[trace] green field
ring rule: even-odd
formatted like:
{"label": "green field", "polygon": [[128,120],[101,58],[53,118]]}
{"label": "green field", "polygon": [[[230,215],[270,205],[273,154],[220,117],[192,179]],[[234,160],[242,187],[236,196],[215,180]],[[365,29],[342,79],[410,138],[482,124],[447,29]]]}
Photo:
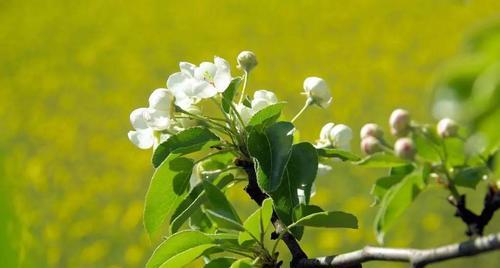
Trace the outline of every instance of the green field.
{"label": "green field", "polygon": [[[0,267],[39,267],[142,267],[156,245],[150,242],[142,226],[143,199],[153,170],[150,164],[151,151],[140,151],[128,141],[129,113],[137,107],[145,105],[151,90],[164,86],[168,75],[177,71],[179,61],[201,62],[217,55],[229,60],[236,74],[236,55],[242,50],[252,50],[257,54],[259,65],[252,74],[249,89],[275,89],[279,98],[289,102],[284,114],[291,118],[300,108],[305,100],[300,94],[304,77],[315,75],[322,77],[332,85],[333,105],[327,110],[311,109],[296,123],[303,140],[315,141],[322,125],[329,121],[349,124],[356,133],[365,122],[372,121],[385,125],[390,112],[397,107],[405,107],[420,121],[432,120],[429,108],[433,78],[443,64],[461,52],[463,42],[470,32],[500,15],[500,1],[447,0],[439,1],[230,1],[20,1],[2,0],[0,5],[0,214],[8,219],[0,224]],[[342,209],[356,214],[360,220],[360,230],[339,230],[316,229],[305,233],[304,248],[312,256],[329,255],[352,250],[367,244],[376,244],[372,224],[376,209],[369,194],[372,182],[384,171],[349,167],[341,163],[334,163],[334,173],[318,179],[318,193],[312,201],[329,210]],[[423,194],[387,236],[386,246],[432,247],[465,239],[461,222],[451,216],[454,210],[446,202],[446,191],[436,188]],[[500,261],[499,252],[476,258],[442,263],[432,267],[492,267]],[[247,215],[256,207],[235,187],[230,197],[240,203],[242,214]],[[499,231],[500,221],[498,214],[485,232]],[[390,267],[386,264],[369,263],[365,267]],[[357,133],[352,146],[359,153]],[[478,210],[482,203],[476,199],[472,206]]]}

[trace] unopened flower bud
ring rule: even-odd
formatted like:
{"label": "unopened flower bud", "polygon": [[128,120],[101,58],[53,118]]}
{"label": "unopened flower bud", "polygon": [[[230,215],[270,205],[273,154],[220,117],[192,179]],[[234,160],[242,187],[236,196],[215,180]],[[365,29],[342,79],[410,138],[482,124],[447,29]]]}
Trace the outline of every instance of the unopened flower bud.
{"label": "unopened flower bud", "polygon": [[457,136],[459,127],[457,123],[453,120],[448,118],[443,118],[445,119],[440,120],[437,125],[437,132],[440,137],[444,138]]}
{"label": "unopened flower bud", "polygon": [[241,69],[247,72],[247,73],[251,71],[258,63],[256,57],[256,56],[253,52],[249,51],[243,51],[238,55],[237,60],[238,64],[237,68]]}
{"label": "unopened flower bud", "polygon": [[372,136],[367,136],[361,140],[361,149],[365,154],[369,155],[382,151],[382,146],[379,140],[376,138]]}
{"label": "unopened flower bud", "polygon": [[380,139],[383,137],[383,132],[382,128],[378,125],[373,123],[367,123],[369,124],[365,124],[361,129],[360,134],[361,139],[363,139],[370,136],[375,138]]}
{"label": "unopened flower bud", "polygon": [[309,77],[304,80],[303,87],[311,102],[323,108],[327,108],[330,104],[332,99],[331,95],[330,90],[327,84],[323,79],[316,77]]}
{"label": "unopened flower bud", "polygon": [[404,136],[408,133],[410,126],[410,117],[409,112],[403,109],[396,109],[391,113],[389,121],[389,124],[391,128],[391,133],[396,136]]}
{"label": "unopened flower bud", "polygon": [[415,146],[413,142],[410,138],[399,138],[395,143],[394,148],[395,154],[399,157],[403,159],[410,160],[414,159],[416,152]]}
{"label": "unopened flower bud", "polygon": [[352,137],[352,129],[349,127],[343,124],[338,124],[333,127],[330,132],[330,139],[332,143],[333,146],[342,149],[346,150],[350,150],[350,144]]}

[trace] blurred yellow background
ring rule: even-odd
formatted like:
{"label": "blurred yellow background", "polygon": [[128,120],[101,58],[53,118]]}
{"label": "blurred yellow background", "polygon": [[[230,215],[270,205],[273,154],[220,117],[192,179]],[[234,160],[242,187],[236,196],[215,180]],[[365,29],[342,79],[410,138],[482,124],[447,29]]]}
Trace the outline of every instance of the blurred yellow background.
{"label": "blurred yellow background", "polygon": [[[313,75],[325,78],[332,87],[334,102],[328,110],[310,109],[297,123],[302,139],[314,142],[322,125],[329,121],[349,124],[356,134],[362,124],[369,121],[385,124],[390,113],[395,107],[407,107],[419,121],[431,120],[429,109],[432,77],[442,63],[460,52],[462,42],[470,31],[499,14],[500,1],[464,1],[454,0],[432,1],[226,1],[18,1],[4,0],[0,4],[0,215],[0,247],[6,267],[142,267],[156,245],[149,242],[142,227],[143,200],[152,170],[149,151],[140,151],[127,140],[127,131],[131,128],[128,117],[133,108],[145,105],[152,90],[164,86],[168,75],[178,70],[178,61],[202,62],[217,55],[230,60],[236,75],[235,58],[240,50],[253,50],[257,55],[260,64],[251,75],[249,89],[275,89],[279,98],[290,102],[284,113],[291,118],[302,105],[304,100],[300,94],[303,78]],[[318,229],[306,231],[303,248],[312,256],[328,255],[352,250],[366,244],[376,244],[372,224],[376,208],[371,207],[370,186],[385,171],[354,168],[335,162],[333,174],[318,179],[318,194],[311,201],[327,209],[342,209],[356,214],[361,221],[359,230],[334,230]],[[452,216],[454,210],[445,201],[446,191],[435,188],[422,195],[388,235],[386,246],[429,247],[465,239],[461,222]],[[472,259],[465,259],[442,263],[432,267],[492,267],[500,261],[498,252]],[[247,215],[254,206],[246,199],[238,201]],[[498,214],[485,232],[500,230]],[[231,194],[232,200],[244,197],[234,188]],[[390,267],[380,263],[368,263],[365,267]],[[477,199],[471,206],[478,209],[481,204]],[[359,153],[356,136],[352,146]]]}

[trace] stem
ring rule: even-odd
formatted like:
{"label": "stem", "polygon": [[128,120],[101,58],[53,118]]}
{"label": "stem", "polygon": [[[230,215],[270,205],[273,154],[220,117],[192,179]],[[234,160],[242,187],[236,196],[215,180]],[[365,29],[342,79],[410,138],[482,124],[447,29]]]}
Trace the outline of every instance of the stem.
{"label": "stem", "polygon": [[309,97],[306,101],[305,105],[303,107],[295,116],[291,121],[292,124],[301,114],[305,112],[305,111],[312,103],[311,99]]}
{"label": "stem", "polygon": [[244,78],[243,87],[240,97],[238,104],[241,104],[244,98],[246,88],[247,84],[248,77],[249,73],[246,71],[244,71]]}

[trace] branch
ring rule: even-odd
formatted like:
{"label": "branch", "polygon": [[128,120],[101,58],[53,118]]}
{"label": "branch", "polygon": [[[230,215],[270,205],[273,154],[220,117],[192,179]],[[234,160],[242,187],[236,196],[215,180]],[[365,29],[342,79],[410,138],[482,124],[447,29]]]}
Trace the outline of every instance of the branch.
{"label": "branch", "polygon": [[484,227],[489,223],[493,216],[496,210],[500,209],[500,190],[494,184],[488,185],[488,191],[485,196],[484,201],[484,206],[482,212],[478,215],[471,211],[466,207],[466,202],[465,195],[461,195],[459,200],[457,200],[451,196],[448,199],[451,204],[456,208],[455,216],[460,218],[467,226],[466,234],[470,237],[483,235]]}
{"label": "branch", "polygon": [[[288,248],[292,256],[292,268],[300,259],[307,259],[307,255],[306,255],[293,235],[286,230],[286,225],[282,222],[274,211],[271,220],[272,223],[275,228],[275,232],[273,237],[275,238],[281,234],[283,238],[281,238]],[[260,207],[265,199],[269,197],[266,193],[262,192],[262,191],[258,185],[253,163],[252,162],[240,159],[236,159],[238,160],[234,163],[238,166],[243,168],[247,174],[249,183],[245,188],[245,190],[252,200],[253,199]]]}
{"label": "branch", "polygon": [[448,245],[440,247],[420,250],[416,249],[385,248],[368,246],[361,250],[356,251],[335,256],[332,256],[301,260],[296,267],[304,268],[321,267],[348,267],[365,262],[376,260],[394,262],[407,262],[411,264],[411,267],[423,267],[428,264],[466,256],[471,256],[490,251],[500,249],[500,232],[460,243]]}

